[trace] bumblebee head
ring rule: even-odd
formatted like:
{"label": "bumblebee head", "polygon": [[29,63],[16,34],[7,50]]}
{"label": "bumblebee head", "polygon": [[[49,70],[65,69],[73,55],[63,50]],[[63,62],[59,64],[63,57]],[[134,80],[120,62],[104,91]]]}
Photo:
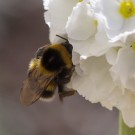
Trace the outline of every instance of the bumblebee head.
{"label": "bumblebee head", "polygon": [[72,56],[72,53],[73,47],[67,40],[66,42],[62,44],[66,49],[71,56]]}
{"label": "bumblebee head", "polygon": [[72,55],[73,46],[71,45],[67,39],[59,35],[55,35],[58,37],[65,40],[67,42],[62,43],[62,44],[67,50],[70,55]]}
{"label": "bumblebee head", "polygon": [[62,68],[65,64],[62,57],[61,56],[60,52],[57,50],[53,48],[48,48],[44,53],[42,58],[41,61],[42,66],[46,69],[50,71],[57,71],[61,69],[61,66]]}

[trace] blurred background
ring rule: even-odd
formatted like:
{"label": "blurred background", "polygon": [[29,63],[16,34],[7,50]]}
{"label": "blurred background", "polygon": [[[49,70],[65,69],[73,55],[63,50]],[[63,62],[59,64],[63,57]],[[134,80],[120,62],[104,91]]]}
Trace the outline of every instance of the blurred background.
{"label": "blurred background", "polygon": [[44,21],[44,16],[43,18],[44,11],[42,3],[42,0],[0,0],[0,135],[118,135],[118,114],[117,110],[110,111],[103,108],[98,104],[92,104],[77,94],[71,97],[65,98],[63,104],[59,101],[57,95],[55,100],[49,103],[44,101],[44,103],[39,101],[31,106],[30,107],[26,107],[21,104],[19,98],[20,88],[22,87],[22,83],[26,75],[28,64],[33,55],[37,49],[47,43],[49,43],[48,38],[48,28]]}

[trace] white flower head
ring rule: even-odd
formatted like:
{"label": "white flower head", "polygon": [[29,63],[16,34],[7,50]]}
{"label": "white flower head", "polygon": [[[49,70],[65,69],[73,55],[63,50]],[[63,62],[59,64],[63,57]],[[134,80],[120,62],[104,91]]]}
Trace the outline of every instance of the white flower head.
{"label": "white flower head", "polygon": [[[52,43],[55,42],[56,35],[63,35],[69,42],[73,46],[72,59],[73,63],[75,66],[75,73],[74,73],[70,83],[68,86],[72,88],[77,90],[79,94],[80,94],[88,100],[94,103],[100,102],[105,108],[111,109],[114,107],[118,108],[122,113],[125,123],[132,127],[135,126],[135,33],[135,0],[71,0],[44,0],[44,6],[46,10],[48,10],[45,14],[45,18],[46,22],[49,26],[50,30],[50,39]],[[62,42],[59,38],[60,44]]]}
{"label": "white flower head", "polygon": [[130,34],[134,32],[135,32],[135,0],[100,0],[99,3],[97,2],[98,5],[100,5],[100,13],[98,14],[102,14],[105,20],[105,24],[108,37],[113,41],[114,40],[119,40],[123,35],[124,37],[126,33]]}

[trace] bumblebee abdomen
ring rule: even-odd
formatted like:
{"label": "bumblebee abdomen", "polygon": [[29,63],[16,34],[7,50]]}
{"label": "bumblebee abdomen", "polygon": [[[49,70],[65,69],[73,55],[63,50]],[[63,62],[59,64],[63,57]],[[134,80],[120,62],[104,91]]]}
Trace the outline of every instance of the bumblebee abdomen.
{"label": "bumblebee abdomen", "polygon": [[57,86],[57,83],[54,81],[53,80],[43,92],[42,91],[41,97],[44,98],[49,98],[53,97],[54,94]]}

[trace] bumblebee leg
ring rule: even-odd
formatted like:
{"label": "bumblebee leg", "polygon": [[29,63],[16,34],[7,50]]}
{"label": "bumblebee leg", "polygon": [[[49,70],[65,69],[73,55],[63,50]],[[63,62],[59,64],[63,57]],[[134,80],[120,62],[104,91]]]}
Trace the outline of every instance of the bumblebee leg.
{"label": "bumblebee leg", "polygon": [[68,91],[63,91],[61,94],[62,98],[63,98],[74,95],[77,91],[72,89]]}
{"label": "bumblebee leg", "polygon": [[69,89],[68,91],[64,91],[64,86],[62,85],[58,85],[58,89],[60,101],[63,101],[63,98],[74,95],[77,91],[73,89]]}
{"label": "bumblebee leg", "polygon": [[58,92],[60,101],[63,102],[63,98],[62,95],[64,87],[63,85],[59,84],[58,87]]}

